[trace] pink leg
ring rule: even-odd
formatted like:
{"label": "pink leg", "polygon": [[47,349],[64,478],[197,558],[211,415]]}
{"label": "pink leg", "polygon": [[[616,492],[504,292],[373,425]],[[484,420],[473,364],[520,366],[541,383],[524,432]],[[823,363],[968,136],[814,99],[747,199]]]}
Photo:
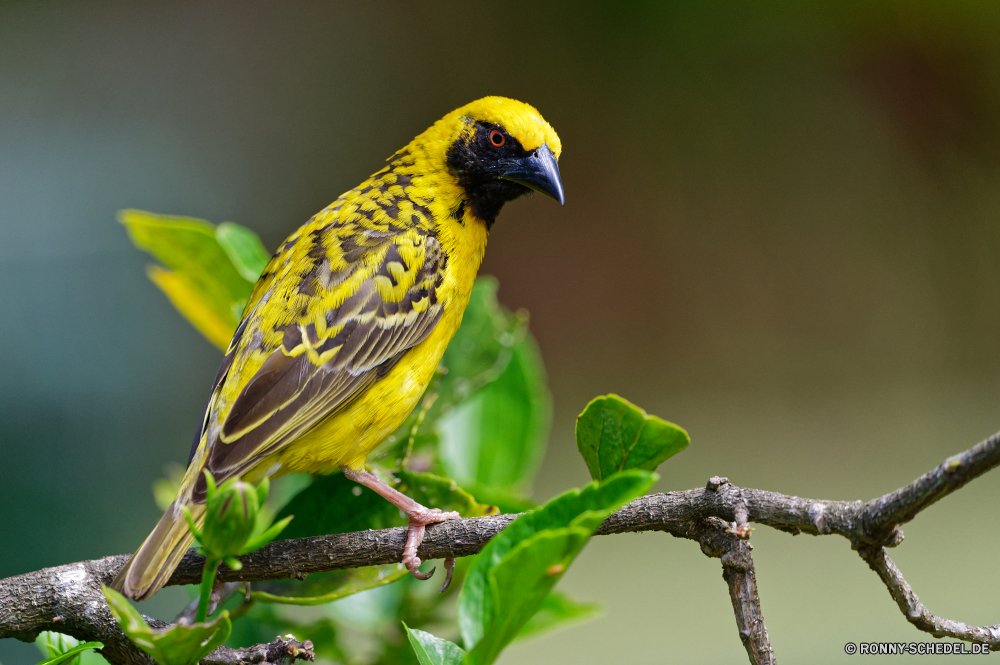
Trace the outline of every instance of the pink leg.
{"label": "pink leg", "polygon": [[[402,562],[414,577],[424,580],[429,578],[434,574],[434,569],[425,574],[418,571],[421,561],[417,555],[417,550],[423,539],[426,525],[461,517],[457,512],[445,512],[438,509],[429,509],[381,481],[373,474],[365,470],[357,471],[341,467],[346,477],[376,492],[409,516],[409,526],[407,538],[403,553]],[[448,574],[442,592],[446,589],[451,578],[455,559],[446,559],[445,563]]]}

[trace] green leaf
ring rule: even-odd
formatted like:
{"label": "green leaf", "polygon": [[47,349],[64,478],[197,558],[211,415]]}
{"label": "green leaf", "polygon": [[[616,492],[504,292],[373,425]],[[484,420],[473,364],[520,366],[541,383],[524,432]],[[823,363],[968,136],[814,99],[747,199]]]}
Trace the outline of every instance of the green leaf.
{"label": "green leaf", "polygon": [[406,579],[408,573],[399,563],[309,574],[307,580],[275,580],[255,583],[251,595],[251,599],[273,604],[316,605],[327,604],[372,589]]}
{"label": "green leaf", "polygon": [[[93,649],[99,649],[103,647],[103,643],[95,641],[80,643],[73,637],[50,631],[42,631],[37,637],[36,644],[46,658],[37,665],[79,665],[83,654]],[[95,654],[94,658],[103,662],[103,658]]]}
{"label": "green leaf", "polygon": [[147,268],[147,275],[163,292],[171,303],[192,326],[214,345],[222,351],[226,350],[235,330],[237,317],[234,303],[229,312],[225,312],[218,307],[218,303],[212,302],[205,293],[179,273],[164,269],[159,266],[152,265]]}
{"label": "green leaf", "polygon": [[215,232],[217,240],[224,250],[241,276],[255,284],[271,257],[261,242],[258,235],[249,229],[231,222],[224,222],[217,227]]}
{"label": "green leaf", "polygon": [[79,658],[83,653],[92,649],[98,649],[104,646],[102,642],[88,642],[79,645],[61,654],[53,656],[37,664],[39,665],[74,665],[79,662]]}
{"label": "green leaf", "polygon": [[462,517],[478,517],[497,514],[498,510],[496,506],[478,503],[473,496],[458,486],[454,480],[428,473],[404,471],[394,474],[402,483],[396,488],[428,508],[438,508],[444,511],[458,511]]}
{"label": "green leaf", "polygon": [[421,665],[459,665],[467,653],[456,644],[423,631],[410,628],[404,624],[410,643]]}
{"label": "green leaf", "polygon": [[545,450],[551,415],[551,401],[539,352],[532,338],[524,336],[512,347],[508,364],[497,378],[486,385],[441,421],[439,428],[441,435],[441,461],[447,475],[455,478],[473,492],[502,490],[508,493],[527,493]]}
{"label": "green leaf", "polygon": [[[240,554],[246,554],[257,550],[274,541],[283,531],[294,517],[290,515],[276,522],[251,538],[241,550]],[[265,523],[261,518],[261,513],[258,513],[258,525]]]}
{"label": "green leaf", "polygon": [[60,655],[73,648],[79,644],[79,640],[71,636],[53,631],[42,631],[37,636],[34,643],[45,658],[49,658]]}
{"label": "green leaf", "polygon": [[527,312],[512,313],[497,302],[498,282],[494,277],[484,276],[476,280],[459,329],[446,349],[441,364],[449,371],[442,379],[438,388],[440,399],[439,408],[446,410],[452,405],[462,402],[482,387],[499,377],[509,362],[514,349],[527,333]]}
{"label": "green leaf", "polygon": [[287,539],[374,529],[381,529],[406,524],[405,520],[400,517],[399,510],[381,496],[348,479],[339,472],[328,476],[317,476],[312,483],[297,494],[279,511],[276,521],[291,515],[297,516],[283,532],[283,538]]}
{"label": "green leaf", "polygon": [[474,491],[477,497],[482,503],[497,506],[500,513],[519,513],[534,510],[538,508],[539,504],[517,492],[504,490],[499,488],[480,487],[476,487]]}
{"label": "green leaf", "polygon": [[122,595],[107,587],[101,588],[116,620],[129,638],[142,650],[148,654],[160,665],[196,665],[202,658],[224,642],[230,634],[232,627],[227,611],[222,611],[211,623],[175,624],[165,629],[154,629],[149,627],[135,608]]}
{"label": "green leaf", "polygon": [[[318,595],[308,595],[288,596],[259,591],[251,591],[251,600],[279,604],[312,606],[329,603],[354,594],[394,582],[407,576],[409,572],[397,564],[391,564],[382,566],[371,566],[345,571],[342,576],[346,580],[337,580],[336,591]],[[302,589],[301,585],[296,588],[301,595]]]}
{"label": "green leaf", "polygon": [[[399,510],[379,495],[337,473],[327,476],[317,476],[312,483],[297,494],[279,511],[276,520],[295,514],[296,518],[283,532],[282,537],[287,539],[374,529],[380,529],[407,524],[406,519],[400,516]],[[395,473],[400,482],[397,488],[425,506],[458,511],[464,518],[495,514],[495,507],[478,503],[472,495],[462,489],[455,481],[432,474],[405,470]]]}
{"label": "green leaf", "polygon": [[487,574],[487,589],[484,595],[483,609],[485,622],[483,636],[475,645],[469,661],[485,665],[495,661],[505,646],[515,638],[592,535],[592,530],[582,526],[545,529],[518,543]]}
{"label": "green leaf", "polygon": [[526,622],[517,635],[516,641],[527,640],[571,624],[591,619],[600,615],[603,610],[599,603],[579,602],[558,591],[552,591],[544,598],[534,615]]}
{"label": "green leaf", "polygon": [[[408,523],[396,507],[374,492],[348,479],[339,472],[328,476],[316,476],[312,483],[297,493],[278,513],[277,520],[295,515],[294,519],[281,534],[287,539],[401,526]],[[405,576],[396,564],[343,571],[334,571],[310,575],[306,582],[273,581],[266,583],[266,590],[254,591],[252,597],[265,602],[308,605],[328,603],[364,590],[388,584]],[[470,496],[456,488],[457,496],[470,503],[461,504],[466,508],[475,503]],[[451,482],[440,478],[437,482]],[[413,476],[419,479],[423,474]]]}
{"label": "green leaf", "polygon": [[[125,225],[134,244],[157,258],[167,269],[156,266],[150,268],[149,275],[182,314],[215,345],[225,349],[238,323],[241,306],[249,297],[257,277],[247,277],[258,258],[251,246],[256,239],[250,231],[233,229],[231,225],[220,234],[228,244],[225,248],[221,243],[216,227],[205,221],[191,218],[166,216],[135,210],[125,210],[119,213],[120,222]],[[231,256],[241,263],[239,267]]]}
{"label": "green leaf", "polygon": [[[456,407],[465,403],[482,389],[500,377],[510,362],[516,347],[527,337],[527,314],[523,312],[511,313],[496,300],[497,282],[494,277],[484,276],[476,280],[459,329],[448,346],[440,364],[440,372],[425,393],[422,404],[431,406],[416,409],[373,456],[401,456],[411,436],[416,435],[417,445],[437,442],[427,440],[439,421]],[[460,479],[465,485],[471,485],[475,475],[470,473]],[[441,450],[441,456],[447,458],[452,452]],[[445,465],[446,475],[454,475],[446,469],[457,467]]]}
{"label": "green leaf", "polygon": [[685,430],[674,424],[647,414],[644,410],[613,394],[593,399],[577,419],[576,434],[578,448],[585,460],[592,477],[596,480],[602,480],[619,471],[634,468],[653,470],[666,459],[686,448],[691,439]]}
{"label": "green leaf", "polygon": [[602,484],[593,483],[581,489],[567,492],[553,499],[536,511],[521,516],[487,545],[473,563],[459,597],[458,606],[459,625],[466,648],[471,649],[467,660],[474,665],[489,665],[518,633],[538,608],[569,565],[607,515],[624,503],[646,492],[653,484],[656,476],[646,471],[632,470],[617,474]]}

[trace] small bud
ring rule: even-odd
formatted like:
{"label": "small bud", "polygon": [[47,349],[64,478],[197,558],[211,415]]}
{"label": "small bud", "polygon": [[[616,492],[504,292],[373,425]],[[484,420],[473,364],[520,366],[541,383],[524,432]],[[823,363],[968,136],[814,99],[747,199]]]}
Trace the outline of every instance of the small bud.
{"label": "small bud", "polygon": [[221,559],[240,555],[253,534],[259,510],[259,501],[257,489],[250,484],[237,480],[230,480],[207,495],[205,519],[199,539],[202,546],[212,557]]}

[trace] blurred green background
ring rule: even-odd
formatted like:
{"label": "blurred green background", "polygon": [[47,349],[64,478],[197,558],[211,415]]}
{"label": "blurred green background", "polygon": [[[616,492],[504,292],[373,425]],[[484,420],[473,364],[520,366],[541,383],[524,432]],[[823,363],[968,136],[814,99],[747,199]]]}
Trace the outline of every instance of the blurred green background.
{"label": "blurred green background", "polygon": [[[509,205],[494,228],[482,272],[498,276],[505,305],[527,308],[548,369],[555,407],[551,444],[534,492],[539,501],[589,478],[572,440],[574,417],[592,396],[613,391],[690,430],[693,445],[662,468],[661,490],[699,486],[715,474],[739,484],[825,499],[869,499],[903,484],[1000,428],[1000,9],[994,1],[751,3],[690,1],[665,3],[419,3],[97,2],[5,2],[0,5],[0,398],[0,576],[134,549],[158,518],[149,487],[169,461],[184,461],[220,358],[143,275],[149,259],[132,247],[114,213],[127,207],[241,223],[256,230],[270,248],[443,114],[484,94],[507,95],[536,105],[562,136],[566,207],[538,197]],[[605,617],[508,650],[501,663],[745,662],[718,561],[706,559],[692,542],[652,533],[594,539],[561,585],[574,596],[606,605]],[[776,653],[783,662],[841,663],[845,641],[931,641],[908,625],[885,590],[842,538],[790,537],[761,526],[752,535],[764,614]],[[1000,477],[994,473],[935,506],[904,529],[908,539],[892,554],[924,603],[937,614],[980,625],[1000,622],[994,507],[1000,499]],[[4,640],[0,658],[7,665],[37,660],[35,647]],[[184,595],[174,588],[150,601],[148,611],[169,614]]]}

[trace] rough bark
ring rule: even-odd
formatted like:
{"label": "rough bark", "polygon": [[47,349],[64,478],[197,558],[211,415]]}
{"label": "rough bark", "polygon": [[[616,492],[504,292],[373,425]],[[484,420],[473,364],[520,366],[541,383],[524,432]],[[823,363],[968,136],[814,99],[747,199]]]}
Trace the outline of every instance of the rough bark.
{"label": "rough bark", "polygon": [[[762,620],[749,544],[749,522],[766,525],[786,532],[818,535],[837,534],[846,538],[882,580],[908,620],[925,633],[988,644],[992,650],[1000,650],[1000,626],[975,627],[934,616],[919,601],[883,548],[902,543],[901,525],[914,518],[922,510],[1000,464],[1000,433],[947,460],[909,485],[868,502],[822,501],[735,486],[723,478],[712,478],[705,488],[643,496],[610,516],[596,532],[600,535],[655,530],[698,541],[709,556],[720,556],[731,593],[739,629],[752,663],[771,663],[774,658]],[[40,631],[55,630],[81,639],[105,642],[105,654],[112,663],[145,663],[113,622],[99,587],[110,582],[129,556],[120,555],[55,567],[0,580],[0,638],[34,639]],[[406,527],[279,541],[242,558],[243,568],[236,572],[223,565],[217,578],[221,582],[252,581],[285,578],[303,579],[308,573],[399,562],[406,536]],[[423,560],[474,555],[518,516],[513,514],[450,521],[428,527],[419,555]],[[190,549],[167,584],[195,584],[200,581],[203,559]]]}

